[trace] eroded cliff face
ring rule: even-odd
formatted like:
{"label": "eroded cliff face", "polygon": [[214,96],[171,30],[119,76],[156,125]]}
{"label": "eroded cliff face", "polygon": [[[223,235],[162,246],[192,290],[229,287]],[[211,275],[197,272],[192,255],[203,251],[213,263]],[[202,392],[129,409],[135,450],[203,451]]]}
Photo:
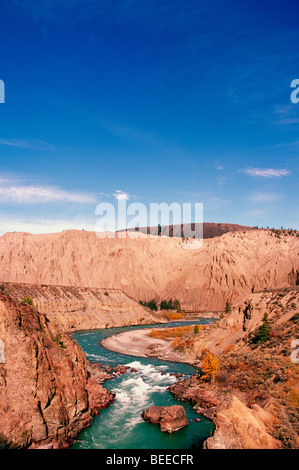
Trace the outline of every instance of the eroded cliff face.
{"label": "eroded cliff face", "polygon": [[211,239],[205,239],[201,248],[195,249],[185,249],[184,239],[142,236],[131,238],[99,238],[92,232],[70,230],[59,233],[43,235],[33,235],[26,233],[7,233],[0,238],[0,280],[9,282],[87,287],[109,289],[119,289],[136,300],[179,298],[182,306],[185,310],[223,310],[227,299],[232,303],[239,302],[252,292],[268,288],[285,287],[293,285],[297,282],[296,274],[299,270],[299,237],[287,234],[278,238],[270,230],[256,230],[233,232]]}
{"label": "eroded cliff face", "polygon": [[44,314],[59,327],[60,331],[67,332],[89,329],[106,328],[163,322],[147,309],[143,307],[133,299],[130,298],[119,289],[103,289],[63,286],[25,284],[9,283],[2,283],[0,287],[17,301],[22,301],[23,298],[30,297],[38,311]]}
{"label": "eroded cliff face", "polygon": [[190,379],[184,379],[170,386],[170,390],[177,399],[191,403],[196,411],[214,421],[215,429],[212,436],[207,439],[204,443],[204,448],[209,449],[276,449],[282,447],[282,443],[272,435],[275,428],[276,415],[271,406],[262,407],[256,404],[249,408],[240,398],[240,392],[234,391],[239,395],[239,399],[234,393],[223,393],[220,387],[213,388],[209,385],[205,383],[197,377],[194,376]]}
{"label": "eroded cliff face", "polygon": [[109,405],[113,399],[112,394],[103,388],[92,376],[88,370],[85,354],[78,345],[43,314],[38,312],[36,308],[18,303],[5,294],[0,293],[0,338],[2,346],[2,353],[0,359],[0,448],[45,447],[62,448],[83,429],[90,424],[96,410]]}
{"label": "eroded cliff face", "polygon": [[[252,293],[217,322],[194,334],[189,334],[188,338],[182,338],[182,342],[186,345],[185,356],[197,363],[200,372],[205,352],[210,351],[219,361],[219,368],[214,385],[205,382],[200,375],[180,382],[172,386],[172,391],[177,398],[191,402],[199,412],[214,420],[216,427],[214,435],[205,442],[205,448],[262,448],[299,448],[298,424],[299,374],[297,359],[298,336],[299,286],[291,288],[285,288]],[[264,314],[267,314],[268,336],[259,336],[260,327],[264,324]]]}
{"label": "eroded cliff face", "polygon": [[[205,350],[209,350],[216,355],[222,354],[227,348],[242,349],[245,345],[243,341],[261,325],[264,314],[266,313],[273,326],[273,330],[277,332],[282,328],[299,309],[299,286],[291,288],[286,288],[269,290],[253,293],[248,296],[241,302],[232,308],[228,314],[223,314],[222,318],[218,322],[207,329],[199,332],[187,353],[189,358],[195,360],[199,358]],[[292,340],[288,338],[290,344]]]}
{"label": "eroded cliff face", "polygon": [[237,397],[233,396],[227,408],[218,412],[215,420],[216,430],[213,436],[207,439],[204,445],[206,449],[279,449],[282,445],[280,441],[272,436],[269,431],[275,429],[274,422],[275,420],[272,412],[255,404],[251,409],[241,402]]}

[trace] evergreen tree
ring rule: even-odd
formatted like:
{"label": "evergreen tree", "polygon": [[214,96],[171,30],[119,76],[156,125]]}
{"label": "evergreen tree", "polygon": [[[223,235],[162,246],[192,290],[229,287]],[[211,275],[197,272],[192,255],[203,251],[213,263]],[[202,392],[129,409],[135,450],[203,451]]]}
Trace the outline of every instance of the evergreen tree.
{"label": "evergreen tree", "polygon": [[226,301],[225,312],[226,314],[230,313],[231,309],[231,306],[228,300]]}
{"label": "evergreen tree", "polygon": [[270,322],[269,322],[267,313],[265,313],[263,317],[262,323],[260,327],[259,327],[255,336],[253,339],[254,344],[255,343],[262,342],[266,342],[270,339],[271,327]]}

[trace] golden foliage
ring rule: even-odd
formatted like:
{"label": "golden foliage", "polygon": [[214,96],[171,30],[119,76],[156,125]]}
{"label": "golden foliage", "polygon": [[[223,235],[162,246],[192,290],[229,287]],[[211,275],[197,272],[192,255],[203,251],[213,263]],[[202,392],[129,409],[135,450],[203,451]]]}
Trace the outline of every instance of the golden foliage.
{"label": "golden foliage", "polygon": [[172,346],[174,349],[178,348],[179,344],[179,339],[176,335],[173,342],[172,341]]}
{"label": "golden foliage", "polygon": [[165,313],[164,316],[165,317],[169,320],[182,319],[183,317],[183,315],[179,312],[175,313]]}
{"label": "golden foliage", "polygon": [[220,362],[218,358],[209,352],[207,352],[203,358],[201,367],[204,374],[201,378],[201,379],[206,380],[210,380],[213,382],[216,375],[218,374],[220,366]]}
{"label": "golden foliage", "polygon": [[190,325],[185,325],[187,326],[182,326],[170,328],[161,328],[163,329],[153,328],[152,330],[149,334],[150,337],[152,337],[160,339],[165,339],[175,337],[181,337],[190,332],[194,330],[194,326]]}

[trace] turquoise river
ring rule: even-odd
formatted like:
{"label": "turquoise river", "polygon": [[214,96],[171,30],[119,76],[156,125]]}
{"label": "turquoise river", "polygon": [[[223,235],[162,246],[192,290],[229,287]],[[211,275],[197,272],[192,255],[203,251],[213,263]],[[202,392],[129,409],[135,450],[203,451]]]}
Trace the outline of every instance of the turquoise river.
{"label": "turquoise river", "polygon": [[[195,367],[189,364],[164,361],[154,358],[144,358],[125,355],[110,351],[101,346],[101,340],[109,336],[132,329],[170,326],[169,324],[116,328],[84,331],[74,333],[73,337],[85,352],[88,360],[110,366],[121,364],[138,370],[134,373],[130,371],[104,382],[104,387],[116,394],[114,402],[108,408],[101,410],[98,415],[94,417],[92,425],[81,432],[70,448],[75,449],[184,449],[199,448],[214,428],[212,421],[196,413],[190,404],[175,400],[167,388],[177,380],[173,374],[182,373],[187,377],[195,373]],[[151,405],[162,406],[179,404],[184,406],[190,424],[182,429],[171,434],[161,432],[158,426],[147,423],[141,418],[142,411]],[[200,318],[195,321],[171,322],[171,326],[192,324],[207,324],[215,320]],[[201,421],[194,421],[195,418],[201,418]]]}

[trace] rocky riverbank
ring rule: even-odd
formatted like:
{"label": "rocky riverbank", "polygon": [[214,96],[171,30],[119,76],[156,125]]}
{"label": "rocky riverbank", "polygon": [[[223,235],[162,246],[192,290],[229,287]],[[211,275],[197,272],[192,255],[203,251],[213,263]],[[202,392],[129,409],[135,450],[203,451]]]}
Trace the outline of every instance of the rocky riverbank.
{"label": "rocky riverbank", "polygon": [[214,421],[215,429],[213,436],[207,439],[204,444],[204,449],[276,449],[282,446],[281,442],[273,436],[275,420],[275,413],[270,404],[263,408],[256,404],[250,409],[244,404],[242,394],[235,391],[236,395],[231,393],[225,393],[221,387],[213,387],[209,384],[205,384],[199,377],[194,376],[190,379],[184,379],[170,386],[169,389],[176,399],[188,402],[192,404],[194,409],[200,414]]}

